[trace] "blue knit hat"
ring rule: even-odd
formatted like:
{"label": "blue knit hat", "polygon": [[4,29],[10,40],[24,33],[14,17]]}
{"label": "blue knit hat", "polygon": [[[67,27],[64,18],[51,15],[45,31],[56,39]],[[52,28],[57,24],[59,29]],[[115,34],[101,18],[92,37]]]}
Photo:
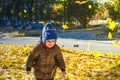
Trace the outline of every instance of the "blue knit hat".
{"label": "blue knit hat", "polygon": [[47,41],[45,40],[52,39],[57,39],[57,36],[56,29],[53,27],[52,22],[48,22],[50,23],[47,23],[45,27],[43,28],[42,33],[42,42],[45,43]]}

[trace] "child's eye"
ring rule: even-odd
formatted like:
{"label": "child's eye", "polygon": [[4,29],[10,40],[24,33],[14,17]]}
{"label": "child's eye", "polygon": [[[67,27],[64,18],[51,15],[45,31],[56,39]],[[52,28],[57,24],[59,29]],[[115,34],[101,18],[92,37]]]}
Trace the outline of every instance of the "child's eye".
{"label": "child's eye", "polygon": [[54,42],[56,41],[51,41]]}
{"label": "child's eye", "polygon": [[52,41],[48,41],[46,42],[50,42]]}

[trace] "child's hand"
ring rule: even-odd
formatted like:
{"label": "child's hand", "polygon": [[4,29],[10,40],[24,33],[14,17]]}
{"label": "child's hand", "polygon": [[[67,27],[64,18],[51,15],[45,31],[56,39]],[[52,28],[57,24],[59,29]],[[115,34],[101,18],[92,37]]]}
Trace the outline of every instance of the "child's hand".
{"label": "child's hand", "polygon": [[64,72],[66,71],[62,72],[62,77],[65,78],[66,76],[66,72]]}
{"label": "child's hand", "polygon": [[26,71],[26,72],[29,76],[30,72],[30,71]]}

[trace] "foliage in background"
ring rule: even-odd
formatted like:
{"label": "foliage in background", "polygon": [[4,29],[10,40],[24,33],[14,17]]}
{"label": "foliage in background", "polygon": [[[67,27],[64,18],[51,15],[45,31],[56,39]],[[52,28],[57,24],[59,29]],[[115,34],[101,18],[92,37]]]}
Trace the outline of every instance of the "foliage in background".
{"label": "foliage in background", "polygon": [[[59,6],[63,6],[63,1],[61,0],[0,0],[0,14],[4,15],[2,16],[7,16],[11,18],[12,16],[16,16],[21,19],[29,19],[30,21],[35,20],[45,20],[52,19],[56,19],[58,18],[57,16],[63,15],[63,8],[61,9],[61,7]],[[60,7],[60,8],[56,9],[54,9],[55,7],[56,6]],[[58,12],[56,16],[56,11]],[[58,17],[60,18],[62,18],[62,17]]]}
{"label": "foliage in background", "polygon": [[64,22],[65,25],[67,23],[65,22],[74,21],[72,22],[76,21],[78,21],[83,25],[81,26],[86,27],[88,23],[92,17],[96,12],[97,7],[97,3],[93,2],[95,1],[89,0],[88,1],[86,0],[82,1],[74,0],[75,1],[71,0],[16,0],[12,1],[12,0],[11,1],[7,0],[0,0],[0,14],[4,15],[2,16],[8,16],[11,20],[12,16],[16,16],[18,18],[23,20],[26,19],[31,20],[29,21],[36,20],[44,21],[47,20],[51,20]]}
{"label": "foliage in background", "polygon": [[73,22],[78,21],[81,25],[82,27],[86,28],[87,27],[89,22],[91,19],[92,17],[93,19],[93,15],[96,13],[97,7],[98,6],[97,3],[93,2],[95,1],[86,0],[80,1],[82,0],[76,0],[72,1],[74,0],[69,0],[70,3],[68,4],[67,9],[67,15],[68,21]]}
{"label": "foliage in background", "polygon": [[120,20],[120,15],[119,17],[120,13],[120,5],[119,7],[120,3],[120,0],[110,0],[109,2],[105,4],[105,7],[109,10],[109,14],[110,16],[109,17],[113,19],[111,20],[118,21]]}
{"label": "foliage in background", "polygon": [[120,13],[120,5],[119,7],[120,1],[118,0],[110,0],[107,2],[103,4],[101,4],[97,1],[99,0],[0,0],[0,15],[4,16],[3,17],[7,16],[11,20],[13,16],[18,18],[19,21],[19,19],[23,21],[23,20],[27,20],[32,21],[32,20],[37,21],[47,21],[52,20],[57,22],[61,22],[59,23],[62,24],[69,26],[69,29],[74,28],[84,28],[89,27],[89,21],[93,19],[106,19],[108,17],[112,18],[113,21],[118,21],[120,17],[119,15]]}

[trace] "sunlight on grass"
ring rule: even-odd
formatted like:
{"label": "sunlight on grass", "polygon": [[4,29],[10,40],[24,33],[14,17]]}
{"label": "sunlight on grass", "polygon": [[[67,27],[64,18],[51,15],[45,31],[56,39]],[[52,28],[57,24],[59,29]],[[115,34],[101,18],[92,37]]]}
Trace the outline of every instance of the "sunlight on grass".
{"label": "sunlight on grass", "polygon": [[19,32],[20,31],[15,31],[7,34],[13,37],[20,37],[25,36],[25,33]]}

